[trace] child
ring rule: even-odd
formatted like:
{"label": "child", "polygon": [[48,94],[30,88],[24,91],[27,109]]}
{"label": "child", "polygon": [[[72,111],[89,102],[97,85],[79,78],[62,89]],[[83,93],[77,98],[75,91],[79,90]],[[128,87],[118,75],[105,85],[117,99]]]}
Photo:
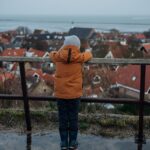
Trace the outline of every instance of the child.
{"label": "child", "polygon": [[50,59],[56,64],[56,68],[54,86],[54,94],[58,99],[57,103],[58,107],[59,123],[59,130],[61,141],[61,150],[77,150],[78,144],[77,140],[78,128],[78,112],[79,108],[80,98],[82,95],[82,64],[92,58],[92,53],[89,51],[81,53],[80,52],[80,41],[78,37],[74,35],[70,36],[66,36],[64,42],[63,46],[61,47],[59,51],[52,51],[50,54]]}

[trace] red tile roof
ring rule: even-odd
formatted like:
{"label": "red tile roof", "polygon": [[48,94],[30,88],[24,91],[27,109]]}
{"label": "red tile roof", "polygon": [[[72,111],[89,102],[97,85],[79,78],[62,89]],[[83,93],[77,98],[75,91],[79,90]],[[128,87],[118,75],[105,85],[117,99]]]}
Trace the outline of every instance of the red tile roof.
{"label": "red tile roof", "polygon": [[0,76],[0,81],[4,82],[5,81],[9,79],[12,79],[10,80],[14,79],[15,75],[14,77],[14,74],[7,72],[3,72],[5,73],[1,73]]}
{"label": "red tile roof", "polygon": [[137,34],[135,36],[136,39],[146,39],[145,35],[141,33]]}
{"label": "red tile roof", "polygon": [[41,57],[43,57],[44,56],[46,52],[45,51],[37,50],[32,48],[28,51],[31,52],[32,52],[34,56]]}
{"label": "red tile roof", "polygon": [[24,56],[25,54],[25,52],[26,50],[22,48],[23,49],[7,49],[2,52],[2,56]]}
{"label": "red tile roof", "polygon": [[[140,90],[140,66],[138,65],[130,65],[123,67],[119,67],[116,73],[116,75],[115,79],[116,83],[121,84],[127,86],[131,88],[133,88],[137,90]],[[146,71],[145,87],[145,92],[147,92],[150,87],[150,80],[149,76],[150,72],[150,66],[145,67],[147,68]]]}
{"label": "red tile roof", "polygon": [[125,47],[121,46],[123,47],[115,47],[111,49],[111,53],[112,52],[114,58],[123,58],[125,54],[126,52],[127,54],[127,47],[123,46]]}
{"label": "red tile roof", "polygon": [[111,51],[113,55],[114,58],[124,58],[124,56],[128,51],[128,46],[126,45],[120,45],[120,43],[118,42],[111,41],[103,43],[107,46],[108,46],[108,51],[107,49],[108,52]]}
{"label": "red tile roof", "polygon": [[150,43],[144,43],[143,45],[142,43],[142,47],[144,47],[147,52],[150,51]]}
{"label": "red tile roof", "polygon": [[2,37],[0,37],[0,42],[4,44],[6,44],[10,43],[10,40]]}
{"label": "red tile roof", "polygon": [[54,85],[54,77],[55,79],[54,75],[49,75],[51,74],[44,73],[42,77],[44,80],[45,81],[50,85]]}

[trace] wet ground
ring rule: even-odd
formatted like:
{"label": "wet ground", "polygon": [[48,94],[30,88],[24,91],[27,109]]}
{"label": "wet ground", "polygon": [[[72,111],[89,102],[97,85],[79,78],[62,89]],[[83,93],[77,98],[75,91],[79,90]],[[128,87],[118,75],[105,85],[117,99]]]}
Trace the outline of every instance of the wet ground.
{"label": "wet ground", "polygon": [[[8,132],[1,132],[0,135],[0,150],[59,150],[59,137],[58,133],[54,132],[47,132],[35,133],[31,135],[21,134],[22,133]],[[105,138],[100,136],[86,135],[79,135],[79,150],[137,150],[137,146],[134,142],[134,138],[119,139],[117,138]],[[143,145],[143,149],[141,150],[150,150],[150,139],[148,139],[147,142],[147,144]]]}

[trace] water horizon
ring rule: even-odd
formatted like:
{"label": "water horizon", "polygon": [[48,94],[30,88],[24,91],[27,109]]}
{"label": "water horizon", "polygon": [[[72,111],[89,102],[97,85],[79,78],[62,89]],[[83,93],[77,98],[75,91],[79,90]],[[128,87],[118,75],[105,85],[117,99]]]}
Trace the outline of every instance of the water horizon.
{"label": "water horizon", "polygon": [[100,15],[90,16],[73,16],[67,15],[69,16],[47,15],[0,15],[0,32],[1,32],[9,30],[13,30],[15,29],[19,26],[26,26],[30,28],[31,30],[38,29],[42,29],[47,30],[51,32],[67,32],[70,28],[75,27],[82,27],[95,28],[97,31],[102,32],[108,32],[112,29],[116,29],[120,31],[121,32],[142,32],[150,30],[150,16],[118,16],[112,16],[104,15],[98,16]]}

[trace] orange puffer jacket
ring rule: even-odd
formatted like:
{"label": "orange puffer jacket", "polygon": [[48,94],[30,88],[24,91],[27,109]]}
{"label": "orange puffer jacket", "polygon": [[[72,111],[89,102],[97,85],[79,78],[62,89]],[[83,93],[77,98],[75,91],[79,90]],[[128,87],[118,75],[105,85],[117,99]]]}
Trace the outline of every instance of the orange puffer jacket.
{"label": "orange puffer jacket", "polygon": [[56,98],[67,99],[71,99],[78,98],[82,96],[82,81],[83,83],[82,76],[82,64],[92,58],[92,54],[93,53],[89,52],[80,53],[80,51],[78,47],[70,45],[68,45],[58,50],[60,51],[52,51],[50,54],[50,59],[56,64],[56,68],[54,86],[54,96],[58,97]]}

